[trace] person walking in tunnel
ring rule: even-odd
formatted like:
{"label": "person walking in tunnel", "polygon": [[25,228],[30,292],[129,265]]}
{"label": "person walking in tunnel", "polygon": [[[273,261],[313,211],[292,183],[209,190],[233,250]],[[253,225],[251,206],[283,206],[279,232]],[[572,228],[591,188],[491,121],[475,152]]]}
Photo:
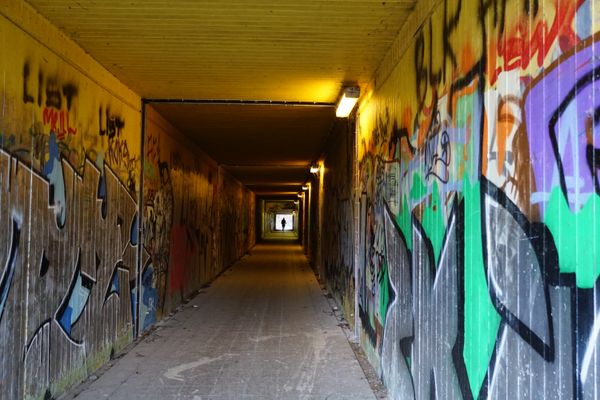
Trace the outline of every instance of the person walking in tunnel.
{"label": "person walking in tunnel", "polygon": [[281,221],[282,231],[286,231],[285,230],[286,223],[287,223],[285,218],[284,217]]}

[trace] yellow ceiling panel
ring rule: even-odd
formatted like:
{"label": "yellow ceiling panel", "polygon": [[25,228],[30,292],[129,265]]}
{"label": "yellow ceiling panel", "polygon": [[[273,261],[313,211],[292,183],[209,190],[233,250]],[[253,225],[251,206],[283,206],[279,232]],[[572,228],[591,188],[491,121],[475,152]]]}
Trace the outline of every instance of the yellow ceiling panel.
{"label": "yellow ceiling panel", "polygon": [[208,1],[204,0],[134,1],[112,0],[28,0],[33,7],[72,38],[116,76],[144,98],[229,99],[326,102],[335,102],[343,83],[367,84],[375,71],[415,4],[415,0],[301,0]]}

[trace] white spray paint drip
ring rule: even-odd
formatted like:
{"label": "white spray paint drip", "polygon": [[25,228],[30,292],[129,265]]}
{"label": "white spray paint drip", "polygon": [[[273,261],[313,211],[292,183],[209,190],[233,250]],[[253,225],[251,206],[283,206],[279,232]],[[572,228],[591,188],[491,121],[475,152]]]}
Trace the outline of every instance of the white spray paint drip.
{"label": "white spray paint drip", "polygon": [[203,357],[196,361],[184,364],[168,369],[164,374],[165,377],[173,380],[184,381],[184,378],[180,374],[184,372],[198,367],[204,365],[220,360],[224,358],[232,356],[231,354],[227,354],[215,358]]}
{"label": "white spray paint drip", "polygon": [[600,333],[600,318],[596,318],[592,332],[586,350],[583,360],[581,374],[581,381],[585,384],[593,355],[595,350],[598,337]]}
{"label": "white spray paint drip", "polygon": [[285,334],[281,335],[270,335],[260,336],[252,338],[249,338],[250,341],[257,343],[266,341],[274,339],[277,339],[289,337],[294,337],[297,335],[293,334]]}

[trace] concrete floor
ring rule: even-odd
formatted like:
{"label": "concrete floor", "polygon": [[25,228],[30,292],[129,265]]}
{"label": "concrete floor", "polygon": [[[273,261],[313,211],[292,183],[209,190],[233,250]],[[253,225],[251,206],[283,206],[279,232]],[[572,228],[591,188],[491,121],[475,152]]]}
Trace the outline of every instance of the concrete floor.
{"label": "concrete floor", "polygon": [[163,323],[94,381],[85,383],[69,394],[67,398],[90,399],[271,399],[376,399],[355,356],[298,245],[257,245],[252,252],[217,279],[209,288],[203,290],[179,312]]}

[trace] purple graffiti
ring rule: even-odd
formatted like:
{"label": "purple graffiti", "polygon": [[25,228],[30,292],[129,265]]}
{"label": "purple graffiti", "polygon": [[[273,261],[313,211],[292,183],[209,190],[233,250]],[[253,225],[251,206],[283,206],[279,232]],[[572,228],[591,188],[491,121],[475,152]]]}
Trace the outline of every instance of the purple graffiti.
{"label": "purple graffiti", "polygon": [[543,214],[551,192],[554,187],[560,187],[572,211],[577,212],[594,192],[600,195],[600,183],[598,179],[598,170],[600,166],[600,150],[596,148],[600,143],[600,131],[596,127],[600,121],[600,95],[595,96],[600,87],[598,83],[600,76],[600,60],[594,55],[600,52],[600,41],[578,50],[564,60],[559,60],[534,83],[525,98],[526,125],[537,192],[532,195],[532,203],[539,203]]}

